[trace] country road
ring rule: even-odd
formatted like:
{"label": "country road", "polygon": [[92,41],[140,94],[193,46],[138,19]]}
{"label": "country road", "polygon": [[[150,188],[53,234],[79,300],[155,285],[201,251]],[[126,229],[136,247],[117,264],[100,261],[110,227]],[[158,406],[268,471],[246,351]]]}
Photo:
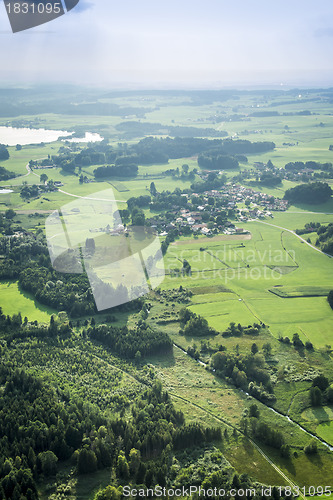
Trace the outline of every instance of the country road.
{"label": "country road", "polygon": [[274,227],[288,232],[292,234],[298,238],[307,245],[313,249],[325,255],[330,258],[332,258],[332,255],[327,254],[310,243],[308,242],[294,231],[287,228],[269,223],[260,220],[256,220],[256,222],[257,222]]}

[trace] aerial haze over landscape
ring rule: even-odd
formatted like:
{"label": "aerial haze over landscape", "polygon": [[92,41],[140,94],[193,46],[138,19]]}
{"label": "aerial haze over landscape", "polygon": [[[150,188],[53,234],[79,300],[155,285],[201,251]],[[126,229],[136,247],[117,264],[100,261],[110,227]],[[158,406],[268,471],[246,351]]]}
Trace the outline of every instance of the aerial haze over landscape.
{"label": "aerial haze over landscape", "polygon": [[331,51],[333,32],[332,2],[246,2],[121,2],[81,0],[72,10],[39,26],[13,33],[6,12],[55,7],[43,1],[6,5],[0,13],[2,63],[0,87],[0,500],[102,500],[128,498],[304,499],[333,498],[333,71]]}

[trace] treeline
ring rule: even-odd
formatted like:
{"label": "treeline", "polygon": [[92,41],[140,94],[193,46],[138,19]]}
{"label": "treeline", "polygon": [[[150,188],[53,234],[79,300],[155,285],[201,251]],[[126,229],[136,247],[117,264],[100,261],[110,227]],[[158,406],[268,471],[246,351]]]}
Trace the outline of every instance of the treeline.
{"label": "treeline", "polygon": [[229,134],[225,131],[217,130],[213,128],[205,128],[189,126],[178,126],[147,122],[129,121],[125,122],[121,122],[115,126],[116,130],[124,133],[124,137],[131,138],[140,137],[150,135],[166,135],[174,137],[225,137]]}
{"label": "treeline", "polygon": [[[71,317],[90,316],[97,312],[95,302],[87,275],[83,273],[78,274],[62,273],[55,270],[51,263],[48,250],[43,232],[39,231],[36,235],[25,234],[17,238],[7,236],[0,238],[0,251],[6,258],[0,261],[0,279],[18,279],[19,283],[23,290],[32,293],[39,302],[59,310],[68,312]],[[140,310],[142,303],[142,299],[138,298],[118,306],[115,310]],[[116,289],[100,281],[100,289],[109,294],[127,293],[122,284]],[[71,265],[75,268],[76,260],[74,255]]]}
{"label": "treeline", "polygon": [[323,252],[333,255],[333,224],[331,223],[330,223],[326,226],[322,225],[316,226],[316,230],[318,237],[316,241],[316,245],[321,247],[319,248],[321,248]]}
{"label": "treeline", "polygon": [[254,325],[243,326],[239,323],[237,326],[235,322],[231,322],[229,326],[226,330],[222,332],[222,336],[225,337],[241,337],[243,334],[248,335],[259,335],[261,328],[265,326],[266,325],[261,325],[257,323],[252,324]]}
{"label": "treeline", "polygon": [[153,354],[170,352],[172,346],[172,342],[168,335],[164,332],[154,330],[143,321],[134,330],[127,327],[128,326],[120,327],[101,325],[88,329],[88,334],[91,339],[98,341],[123,357],[130,359],[134,359],[138,361],[143,357]]}
{"label": "treeline", "polygon": [[332,193],[332,189],[327,183],[317,182],[311,182],[313,183],[302,184],[289,189],[285,192],[284,199],[288,200],[291,203],[299,203],[316,204],[323,203],[327,201],[331,198]]}
{"label": "treeline", "polygon": [[138,166],[134,164],[130,165],[122,166],[121,165],[115,166],[117,165],[111,166],[105,166],[99,167],[93,172],[96,179],[111,177],[133,177],[137,175],[138,171]]}
{"label": "treeline", "polygon": [[285,440],[282,432],[276,429],[272,426],[261,420],[260,419],[260,412],[256,404],[252,404],[240,423],[244,434],[249,435],[249,434],[260,442],[268,445],[279,450],[281,455],[286,458],[290,458],[290,446],[285,444]]}
{"label": "treeline", "polygon": [[290,171],[300,171],[304,169],[321,170],[327,171],[332,169],[332,163],[328,162],[324,163],[313,161],[301,162],[303,161],[298,161],[294,162],[290,162],[285,165],[285,170]]}
{"label": "treeline", "polygon": [[171,137],[163,138],[148,137],[143,139],[137,144],[132,146],[132,149],[138,153],[143,153],[154,154],[158,152],[165,155],[169,159],[187,158],[203,152],[215,146],[219,146],[223,143],[220,139],[216,139],[190,138],[183,138],[177,137],[172,139]]}
{"label": "treeline", "polygon": [[147,137],[141,140],[137,144],[129,145],[125,143],[119,143],[117,148],[108,145],[106,140],[83,149],[78,153],[61,147],[59,155],[52,156],[51,160],[54,165],[60,167],[65,171],[74,173],[77,167],[80,173],[83,167],[94,165],[102,165],[93,171],[96,178],[115,176],[137,176],[137,166],[142,165],[159,164],[168,163],[169,159],[185,158],[202,154],[200,162],[206,168],[237,168],[238,161],[248,161],[243,153],[260,153],[274,149],[275,144],[268,142],[258,142],[252,143],[246,140],[214,139],[192,137],[157,138],[153,137]]}
{"label": "treeline", "polygon": [[2,337],[6,340],[8,346],[17,339],[37,338],[38,339],[53,338],[57,336],[63,337],[67,337],[70,333],[72,329],[72,323],[66,320],[62,321],[52,315],[50,319],[50,324],[39,324],[37,321],[29,322],[27,316],[23,319],[20,312],[11,316],[3,314],[2,308],[0,306],[0,328]]}
{"label": "treeline", "polygon": [[237,169],[239,166],[238,160],[233,157],[225,155],[210,153],[207,153],[199,155],[198,160],[198,165],[202,168],[212,170],[222,170]]}
{"label": "treeline", "polygon": [[275,402],[275,398],[269,372],[265,366],[265,358],[255,350],[250,354],[246,355],[236,354],[232,354],[225,352],[216,352],[211,359],[211,366],[218,376],[221,376],[238,387],[249,392],[252,396],[261,401],[267,403]]}
{"label": "treeline", "polygon": [[221,141],[221,145],[212,145],[210,149],[198,155],[198,165],[202,168],[215,170],[220,169],[237,169],[239,166],[239,162],[248,162],[247,157],[243,154],[257,154],[273,150],[276,145],[272,142],[267,141],[259,142],[251,142],[247,140],[237,140],[228,139]]}
{"label": "treeline", "polygon": [[333,223],[330,223],[326,226],[319,223],[313,222],[305,224],[304,228],[300,229],[296,229],[295,233],[301,235],[305,234],[315,232],[318,236],[315,243],[316,246],[319,246],[322,251],[328,254],[333,255]]}
{"label": "treeline", "polygon": [[13,99],[13,95],[9,97],[1,99],[0,117],[18,117],[24,115],[40,115],[45,113],[66,114],[71,115],[116,116],[121,117],[130,115],[134,115],[138,118],[143,118],[146,113],[153,111],[153,108],[149,107],[120,106],[114,103],[104,102],[83,102],[76,102],[78,98],[77,92],[74,92],[67,87],[65,87],[60,91],[59,98],[53,93],[45,98],[46,93],[44,91],[35,93],[33,99],[31,99],[25,95],[18,99]]}
{"label": "treeline", "polygon": [[284,337],[280,335],[278,339],[278,341],[285,344],[289,346],[293,346],[296,350],[303,351],[305,347],[308,351],[313,351],[314,349],[313,345],[310,341],[306,341],[304,345],[303,341],[300,338],[298,333],[294,333],[296,334],[293,334],[292,340],[287,336]]}
{"label": "treeline", "polygon": [[241,154],[253,154],[264,153],[275,149],[275,143],[270,141],[265,141],[253,142],[246,140],[239,140],[227,139],[223,141],[223,150],[228,154],[234,155]]}

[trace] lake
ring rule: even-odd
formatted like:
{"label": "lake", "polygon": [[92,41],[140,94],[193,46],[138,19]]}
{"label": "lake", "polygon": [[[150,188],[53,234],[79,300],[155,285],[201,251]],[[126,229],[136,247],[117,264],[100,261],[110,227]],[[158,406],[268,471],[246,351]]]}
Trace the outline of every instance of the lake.
{"label": "lake", "polygon": [[[57,130],[49,130],[42,128],[38,129],[28,128],[18,128],[14,127],[0,126],[0,143],[10,146],[14,146],[18,144],[24,145],[46,143],[57,141],[59,137],[69,137],[74,133],[72,132]],[[104,139],[99,134],[87,132],[86,133],[84,138],[78,138],[67,139],[71,142],[96,142]]]}

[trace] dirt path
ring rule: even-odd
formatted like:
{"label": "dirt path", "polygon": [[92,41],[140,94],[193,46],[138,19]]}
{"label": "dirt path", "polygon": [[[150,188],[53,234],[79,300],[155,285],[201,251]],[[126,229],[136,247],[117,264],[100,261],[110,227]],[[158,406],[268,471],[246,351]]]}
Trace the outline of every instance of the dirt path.
{"label": "dirt path", "polygon": [[92,200],[101,201],[106,201],[110,202],[114,201],[116,202],[127,203],[127,201],[125,200],[112,200],[108,199],[96,198],[89,196],[82,196],[73,194],[60,189],[58,191],[69,196],[77,198]]}

